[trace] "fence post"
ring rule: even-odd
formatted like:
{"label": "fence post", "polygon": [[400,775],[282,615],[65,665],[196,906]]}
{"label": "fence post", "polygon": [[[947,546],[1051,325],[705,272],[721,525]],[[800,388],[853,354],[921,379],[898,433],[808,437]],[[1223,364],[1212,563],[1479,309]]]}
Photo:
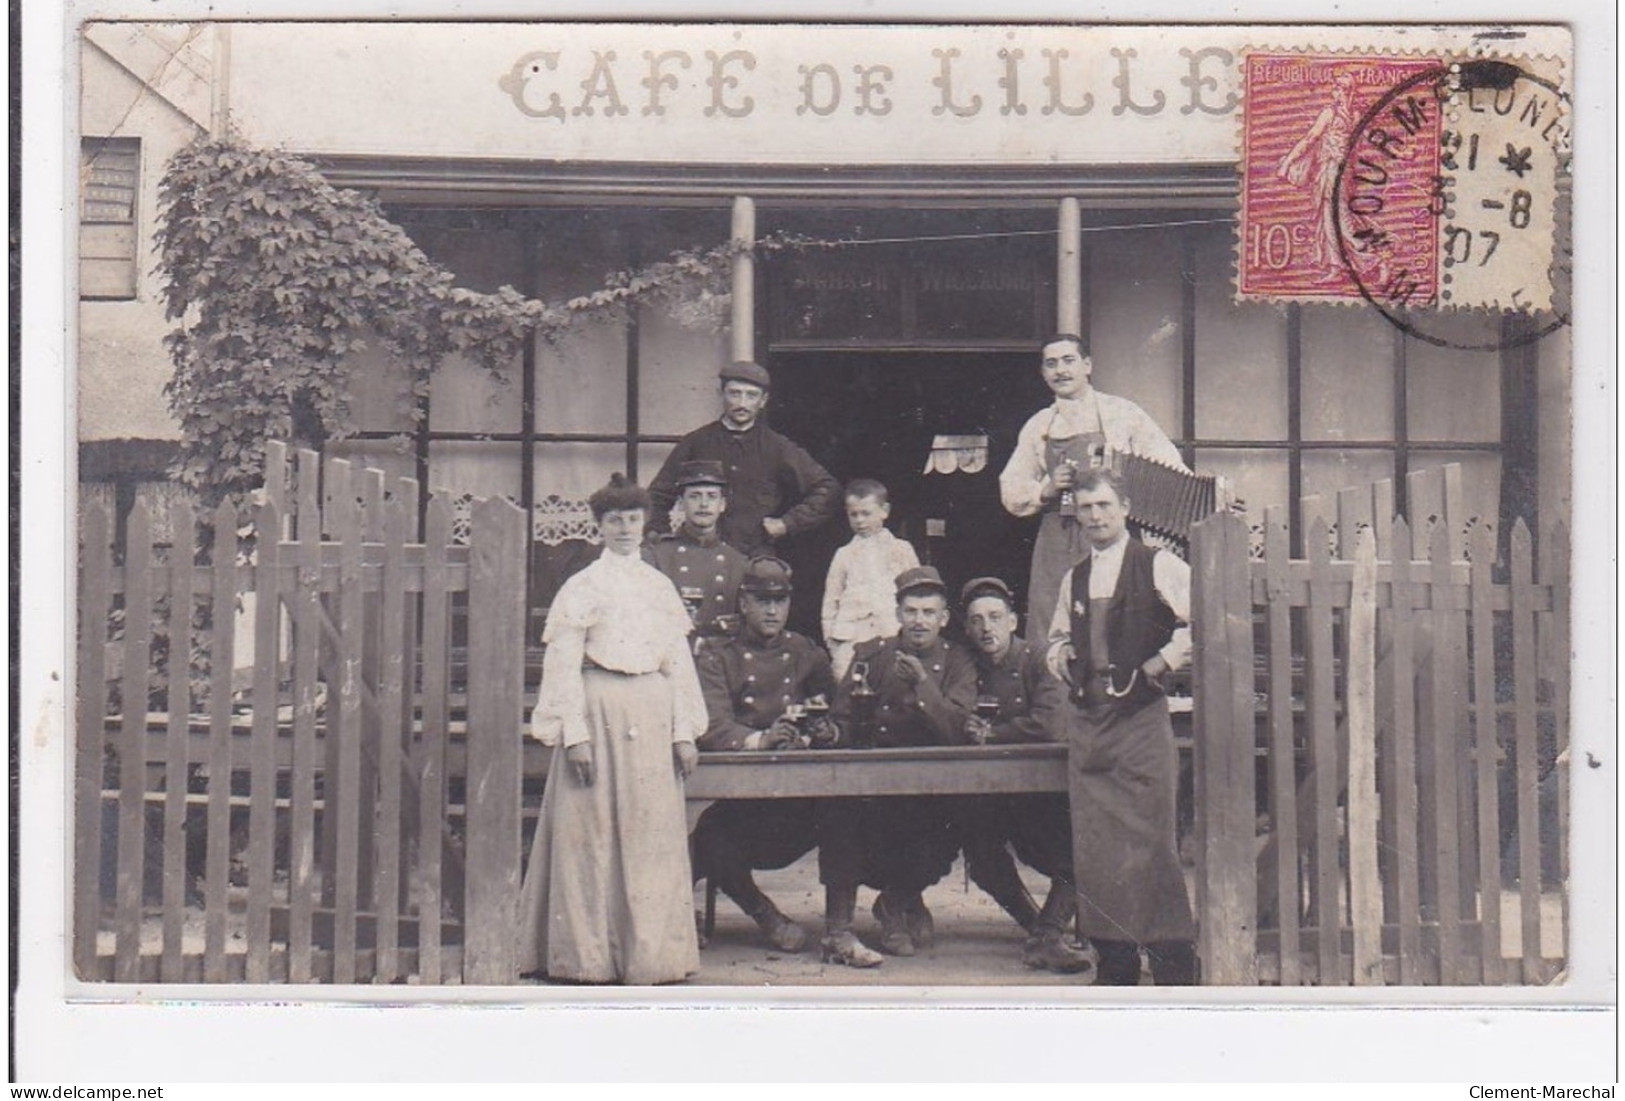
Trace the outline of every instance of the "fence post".
{"label": "fence post", "polygon": [[[1347,794],[1347,828],[1350,874],[1350,909],[1352,932],[1353,979],[1356,986],[1383,983],[1382,919],[1383,901],[1377,861],[1378,831],[1376,692],[1376,534],[1368,527],[1355,537],[1353,582],[1347,624],[1346,720],[1349,746],[1349,770]],[[1323,936],[1328,925],[1322,920]]]}
{"label": "fence post", "polygon": [[75,752],[75,871],[73,956],[78,979],[89,982],[98,979],[97,937],[102,910],[101,879],[103,820],[104,755],[108,692],[106,664],[112,573],[110,519],[102,503],[91,501],[83,509],[79,591],[79,650]]}
{"label": "fence post", "polygon": [[492,498],[475,504],[470,543],[469,612],[471,628],[469,639],[466,818],[467,878],[466,882],[464,982],[474,984],[512,983],[517,977],[515,929],[521,880],[520,809],[522,766],[520,736],[522,697],[525,540],[524,513],[506,499]]}
{"label": "fence post", "polygon": [[1257,981],[1257,874],[1254,855],[1255,821],[1254,768],[1255,750],[1253,634],[1248,532],[1242,518],[1224,512],[1205,519],[1193,527],[1193,689],[1195,697],[1195,785],[1198,819],[1198,922],[1204,982],[1216,985],[1255,985]]}

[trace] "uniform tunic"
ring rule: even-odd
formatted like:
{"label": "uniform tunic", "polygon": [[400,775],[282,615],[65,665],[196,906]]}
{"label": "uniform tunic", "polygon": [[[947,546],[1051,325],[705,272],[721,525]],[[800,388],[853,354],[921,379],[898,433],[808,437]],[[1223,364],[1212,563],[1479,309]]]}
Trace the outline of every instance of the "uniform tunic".
{"label": "uniform tunic", "polygon": [[673,760],[673,743],[696,740],[705,728],[704,705],[687,642],[688,616],[668,579],[637,557],[606,553],[565,583],[551,607],[546,628],[542,687],[530,728],[532,736],[550,746],[592,745],[596,775],[590,787],[581,784],[556,750],[521,892],[520,971],[543,971],[553,979],[644,984],[679,981],[698,971],[683,790]]}
{"label": "uniform tunic", "polygon": [[763,518],[777,517],[785,523],[789,536],[814,528],[833,515],[839,504],[839,483],[803,449],[760,421],[743,432],[732,431],[717,420],[692,432],[680,440],[649,487],[656,515],[668,513],[680,495],[675,479],[681,463],[698,460],[721,461],[728,476],[728,506],[719,523],[721,539],[748,556],[770,551],[773,544],[762,527]]}
{"label": "uniform tunic", "polygon": [[713,638],[727,633],[718,621],[720,616],[734,616],[737,612],[737,593],[749,560],[741,552],[725,543],[714,533],[707,539],[699,539],[685,526],[674,533],[658,536],[644,548],[644,558],[670,580],[688,608],[697,637]]}
{"label": "uniform tunic", "polygon": [[1000,496],[1006,510],[1019,518],[1044,513],[1034,548],[1028,587],[1027,622],[1039,630],[1049,625],[1056,603],[1056,597],[1064,572],[1088,553],[1088,544],[1077,520],[1061,514],[1059,496],[1044,501],[1050,475],[1062,459],[1070,458],[1081,467],[1090,466],[1089,457],[1077,443],[1095,436],[1108,450],[1129,452],[1186,470],[1179,451],[1152,418],[1132,401],[1089,389],[1081,399],[1059,398],[1029,419],[1019,433],[1016,446],[1000,478]]}
{"label": "uniform tunic", "polygon": [[[1111,546],[1097,551],[1065,579],[1051,632],[1050,668],[1058,667],[1059,643],[1070,641],[1080,660],[1074,676],[1087,677],[1084,665],[1103,665],[1090,642],[1101,639],[1100,618],[1130,608],[1144,608],[1158,601],[1179,626],[1152,634],[1140,630],[1142,654],[1123,645],[1134,623],[1105,634],[1110,663],[1115,665],[1113,690],[1125,693],[1121,700],[1101,699],[1101,692],[1086,688],[1088,703],[1067,705],[1068,771],[1077,848],[1074,854],[1080,930],[1094,940],[1146,943],[1193,940],[1196,931],[1175,841],[1177,758],[1166,698],[1157,686],[1127,680],[1155,652],[1176,670],[1189,660],[1189,566],[1173,555],[1149,549],[1125,536]],[[1080,577],[1088,590],[1073,594]]]}
{"label": "uniform tunic", "polygon": [[[825,885],[854,886],[860,884],[907,893],[922,891],[948,874],[960,846],[952,817],[952,800],[938,797],[853,798],[827,803],[821,821],[820,876]],[[858,647],[852,670],[842,681],[834,709],[844,745],[852,743],[852,696],[859,662],[867,664],[869,685],[878,693],[874,735],[877,748],[967,743],[964,726],[974,707],[976,678],[974,661],[964,648],[940,638],[919,657],[928,675],[918,686],[906,684],[894,671],[895,654],[902,648],[899,638],[864,643]]]}
{"label": "uniform tunic", "polygon": [[[829,701],[836,689],[827,656],[807,637],[787,631],[768,642],[741,636],[707,649],[696,661],[710,725],[698,743],[702,751],[755,749],[760,735],[792,705],[819,694]],[[721,800],[701,814],[690,840],[696,878],[709,878],[732,896],[732,886],[751,870],[786,867],[816,847],[816,801],[807,799]]]}
{"label": "uniform tunic", "polygon": [[[1000,851],[1007,842],[1024,862],[1050,878],[1072,879],[1071,828],[1066,796],[1058,793],[973,797],[962,800],[956,812],[967,857],[972,864],[1000,860]],[[1053,742],[1062,736],[1065,688],[1046,668],[1044,650],[1017,636],[998,662],[979,652],[975,653],[978,695],[996,697],[1000,706],[989,744]]]}

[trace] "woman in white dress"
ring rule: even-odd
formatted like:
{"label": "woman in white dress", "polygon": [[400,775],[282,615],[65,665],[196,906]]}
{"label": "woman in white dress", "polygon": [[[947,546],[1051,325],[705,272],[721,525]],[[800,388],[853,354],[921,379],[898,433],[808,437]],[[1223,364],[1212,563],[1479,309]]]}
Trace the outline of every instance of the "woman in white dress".
{"label": "woman in white dress", "polygon": [[691,619],[671,582],[639,557],[649,500],[647,492],[618,474],[589,500],[605,544],[601,557],[565,582],[551,608],[544,633],[543,679],[529,734],[555,749],[525,876],[521,908],[520,972],[572,982],[650,984],[682,981],[698,972],[683,783],[697,763],[696,738],[706,729],[706,712],[687,640]]}

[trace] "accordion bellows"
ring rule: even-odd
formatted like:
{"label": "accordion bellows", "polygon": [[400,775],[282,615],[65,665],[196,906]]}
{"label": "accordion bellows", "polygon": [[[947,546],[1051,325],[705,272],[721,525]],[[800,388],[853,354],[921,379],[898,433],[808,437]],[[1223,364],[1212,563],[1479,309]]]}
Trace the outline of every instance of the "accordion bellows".
{"label": "accordion bellows", "polygon": [[1130,518],[1143,528],[1168,538],[1188,544],[1192,526],[1218,509],[1218,476],[1188,472],[1136,454],[1116,451],[1111,458],[1112,467],[1122,479],[1129,498]]}

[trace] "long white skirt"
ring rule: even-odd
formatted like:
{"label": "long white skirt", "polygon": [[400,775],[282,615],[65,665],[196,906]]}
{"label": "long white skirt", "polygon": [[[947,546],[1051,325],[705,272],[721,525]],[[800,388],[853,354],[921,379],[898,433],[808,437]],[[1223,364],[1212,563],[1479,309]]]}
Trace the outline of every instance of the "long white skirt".
{"label": "long white skirt", "polygon": [[566,763],[562,749],[555,751],[525,877],[521,902],[520,972],[543,971],[554,980],[642,985],[680,981],[697,973],[699,966],[683,788],[675,769],[671,744],[672,695],[668,680],[659,673],[631,677],[591,669],[583,672],[588,721],[597,775],[592,786],[582,786]]}

